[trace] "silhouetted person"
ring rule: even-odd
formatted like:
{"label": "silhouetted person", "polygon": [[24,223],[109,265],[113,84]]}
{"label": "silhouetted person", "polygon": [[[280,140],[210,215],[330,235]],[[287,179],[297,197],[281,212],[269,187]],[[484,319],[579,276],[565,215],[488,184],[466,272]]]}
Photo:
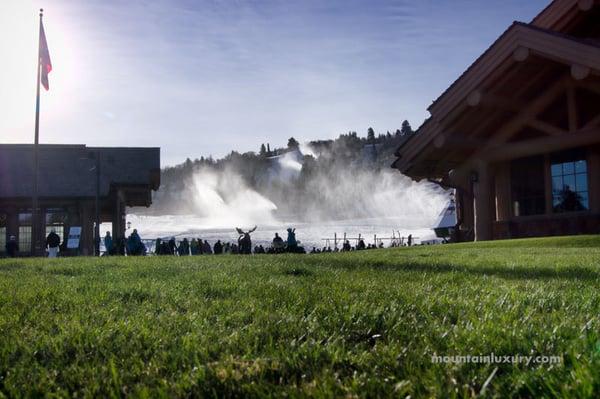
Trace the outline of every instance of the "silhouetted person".
{"label": "silhouetted person", "polygon": [[168,242],[168,251],[169,255],[175,255],[177,250],[176,239],[173,237],[172,236]]}
{"label": "silhouetted person", "polygon": [[9,240],[5,245],[6,255],[9,257],[17,257],[17,256],[19,252],[19,246],[15,236],[10,236]]}
{"label": "silhouetted person", "polygon": [[358,250],[364,250],[366,247],[364,240],[361,238],[358,242],[356,248]]}
{"label": "silhouetted person", "polygon": [[289,228],[287,230],[287,248],[289,252],[295,252],[297,249],[298,244],[296,238],[295,233],[295,229]]}
{"label": "silhouetted person", "polygon": [[342,250],[345,251],[350,251],[352,249],[350,244],[348,240],[345,240],[343,244]]}
{"label": "silhouetted person", "polygon": [[238,239],[239,252],[242,254],[251,254],[252,250],[252,246],[250,233],[254,232],[257,228],[257,226],[253,227],[255,228],[249,230],[245,232],[239,228],[236,228],[236,230],[240,235]]}
{"label": "silhouetted person", "polygon": [[178,250],[179,257],[180,256],[188,256],[189,254],[189,240],[188,242],[187,238],[184,238],[180,244]]}
{"label": "silhouetted person", "polygon": [[127,241],[127,249],[129,255],[136,256],[143,255],[145,251],[145,247],[141,240],[136,228],[129,237]]}
{"label": "silhouetted person", "polygon": [[272,242],[272,246],[275,252],[282,252],[284,248],[284,242],[282,238],[277,234],[279,233],[275,233],[275,237],[274,237]]}
{"label": "silhouetted person", "polygon": [[119,254],[124,256],[126,254],[127,242],[127,238],[125,237],[121,237],[119,241]]}
{"label": "silhouetted person", "polygon": [[113,247],[113,241],[109,231],[107,231],[105,237],[104,236],[105,255],[104,253],[105,256],[110,255],[112,255],[114,250]]}
{"label": "silhouetted person", "polygon": [[172,253],[170,251],[169,243],[166,241],[162,241],[161,244],[160,254],[163,255],[172,255]]}
{"label": "silhouetted person", "polygon": [[220,240],[217,240],[213,247],[213,251],[215,255],[219,255],[223,253],[223,246]]}
{"label": "silhouetted person", "polygon": [[190,249],[191,255],[198,255],[199,253],[199,245],[197,240],[195,239],[197,238],[192,238],[190,242]]}
{"label": "silhouetted person", "polygon": [[51,229],[51,231],[48,235],[46,239],[46,245],[48,249],[48,257],[51,258],[56,258],[59,252],[60,238],[56,233],[54,229]]}
{"label": "silhouetted person", "polygon": [[212,250],[211,246],[207,240],[204,240],[203,247],[203,253],[208,255],[213,253]]}

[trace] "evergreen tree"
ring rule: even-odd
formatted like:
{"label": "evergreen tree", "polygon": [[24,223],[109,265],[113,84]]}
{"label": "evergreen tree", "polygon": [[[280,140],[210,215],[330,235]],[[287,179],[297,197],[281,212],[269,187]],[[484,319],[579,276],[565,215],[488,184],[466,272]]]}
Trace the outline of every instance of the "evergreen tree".
{"label": "evergreen tree", "polygon": [[260,149],[260,153],[259,153],[261,157],[265,157],[267,154],[267,150],[264,143],[262,143]]}
{"label": "evergreen tree", "polygon": [[407,120],[405,120],[402,122],[401,131],[402,135],[408,135],[414,133],[414,132],[410,124]]}
{"label": "evergreen tree", "polygon": [[375,139],[375,133],[373,129],[374,128],[369,127],[367,134],[367,142],[372,143],[374,143]]}
{"label": "evergreen tree", "polygon": [[297,140],[295,138],[291,137],[290,137],[287,145],[288,149],[293,150],[297,149],[299,148],[299,144]]}

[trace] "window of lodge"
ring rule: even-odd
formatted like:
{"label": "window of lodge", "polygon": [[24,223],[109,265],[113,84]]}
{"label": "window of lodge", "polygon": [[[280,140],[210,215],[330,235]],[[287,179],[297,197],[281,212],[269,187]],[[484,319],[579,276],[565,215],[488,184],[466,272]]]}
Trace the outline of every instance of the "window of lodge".
{"label": "window of lodge", "polygon": [[19,223],[18,232],[18,236],[19,252],[30,252],[32,243],[32,228],[31,224],[32,220],[32,213],[19,213],[18,217]]}
{"label": "window of lodge", "polygon": [[583,211],[589,209],[588,176],[587,162],[585,158],[585,154],[581,151],[570,151],[563,153],[554,155],[551,160],[552,191],[553,203],[553,211],[558,213],[563,212]]}
{"label": "window of lodge", "polygon": [[5,214],[0,214],[0,253],[1,253],[5,252],[5,248],[7,240],[7,215]]}
{"label": "window of lodge", "polygon": [[53,229],[60,238],[62,243],[65,237],[64,235],[65,229],[65,223],[67,216],[66,212],[62,209],[58,208],[49,208],[46,212],[45,219],[46,229],[45,233],[45,237],[47,237]]}

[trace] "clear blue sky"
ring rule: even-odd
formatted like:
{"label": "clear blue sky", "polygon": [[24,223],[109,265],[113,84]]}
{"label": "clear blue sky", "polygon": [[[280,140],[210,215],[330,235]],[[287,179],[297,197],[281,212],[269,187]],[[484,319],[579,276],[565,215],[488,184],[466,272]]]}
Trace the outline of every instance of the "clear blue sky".
{"label": "clear blue sky", "polygon": [[426,107],[515,20],[528,21],[550,2],[546,0],[387,0],[268,0],[264,1],[136,0],[1,0],[0,5],[0,49],[6,62],[0,75],[1,142],[32,142],[35,85],[35,56],[37,48],[37,8],[45,7],[45,26],[54,69],[50,76],[50,91],[42,94],[41,142],[52,143],[66,142],[93,145],[161,146],[163,165],[181,163],[186,157],[221,156],[233,149],[240,151],[256,150],[263,141],[282,147],[291,135],[302,141],[320,138],[331,138],[353,129],[363,136],[370,125],[378,132],[397,129],[405,118],[417,128],[428,115]]}

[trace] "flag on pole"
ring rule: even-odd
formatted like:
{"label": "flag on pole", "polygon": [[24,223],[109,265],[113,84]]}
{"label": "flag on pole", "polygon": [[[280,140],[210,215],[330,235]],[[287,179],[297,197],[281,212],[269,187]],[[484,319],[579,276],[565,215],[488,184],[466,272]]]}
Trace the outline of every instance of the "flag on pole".
{"label": "flag on pole", "polygon": [[41,82],[45,89],[49,91],[49,85],[48,74],[52,71],[52,66],[44,29],[43,24],[40,20],[40,27],[39,50],[39,60],[41,67]]}

